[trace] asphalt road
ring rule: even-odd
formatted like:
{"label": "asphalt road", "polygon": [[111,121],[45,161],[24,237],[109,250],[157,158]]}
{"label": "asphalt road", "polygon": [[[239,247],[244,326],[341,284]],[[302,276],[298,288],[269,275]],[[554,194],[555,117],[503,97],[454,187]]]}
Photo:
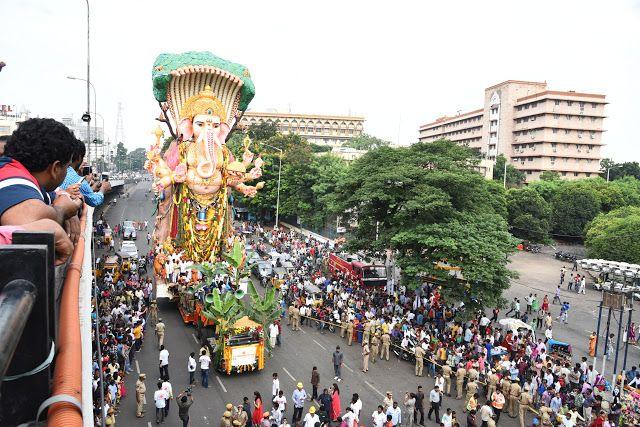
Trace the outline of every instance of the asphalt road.
{"label": "asphalt road", "polygon": [[[253,392],[258,390],[267,402],[271,395],[271,374],[277,372],[288,403],[286,415],[290,422],[292,417],[291,394],[297,382],[302,381],[309,395],[311,391],[310,379],[312,367],[317,365],[320,375],[320,389],[330,386],[333,381],[331,354],[336,345],[341,344],[344,354],[343,381],[339,383],[343,412],[353,393],[359,393],[364,405],[360,421],[366,425],[371,424],[371,414],[382,401],[385,391],[391,391],[401,404],[405,391],[415,391],[418,385],[423,385],[427,394],[433,385],[433,379],[416,377],[410,364],[396,359],[392,353],[390,361],[380,361],[371,365],[368,373],[361,373],[362,363],[358,344],[349,347],[340,338],[338,332],[321,334],[312,327],[304,326],[302,331],[295,332],[285,325],[283,329],[282,344],[267,361],[264,371],[229,376],[211,373],[208,390],[196,385],[193,393],[195,401],[190,411],[192,426],[217,425],[227,403],[240,404],[244,395],[252,399]],[[125,379],[128,393],[121,403],[117,424],[126,426],[151,425],[155,423],[153,395],[159,375],[157,342],[152,331],[147,331],[143,349],[135,355],[134,372]],[[184,325],[175,305],[167,301],[160,301],[159,306],[162,317],[166,325],[165,346],[170,352],[169,372],[175,396],[188,385],[187,359],[190,352],[200,350],[192,327]],[[511,264],[521,274],[506,294],[507,298],[514,296],[524,297],[529,292],[552,295],[561,264],[543,254],[517,254]],[[570,341],[574,348],[574,358],[583,355],[586,350],[588,331],[595,329],[594,310],[597,306],[598,294],[588,289],[586,297],[566,294],[572,305],[568,325],[561,325],[553,329],[557,339]],[[149,182],[141,182],[127,189],[131,196],[127,198],[119,198],[117,204],[109,207],[106,214],[107,221],[114,224],[125,219],[152,222],[151,215],[154,210],[151,200],[145,197]],[[147,374],[146,415],[140,419],[135,417],[135,382],[139,371]],[[442,408],[450,407],[457,412],[459,422],[463,425],[467,424],[462,410],[462,402],[446,396]],[[181,426],[174,401],[165,425]],[[145,232],[141,232],[137,243],[140,253],[148,251]],[[638,363],[639,350],[630,346],[630,363]],[[506,416],[501,417],[500,425],[517,426],[517,421]],[[438,425],[427,421],[426,425]]]}

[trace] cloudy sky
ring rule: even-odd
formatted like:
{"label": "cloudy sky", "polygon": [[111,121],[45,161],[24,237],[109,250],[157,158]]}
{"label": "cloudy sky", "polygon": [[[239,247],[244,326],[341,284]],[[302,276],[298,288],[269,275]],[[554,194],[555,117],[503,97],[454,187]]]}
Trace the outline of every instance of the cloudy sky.
{"label": "cloudy sky", "polygon": [[[239,1],[93,0],[91,14],[92,80],[97,90],[98,112],[104,116],[107,136],[115,136],[118,101],[123,104],[126,145],[131,148],[149,145],[158,110],[151,91],[151,68],[157,53],[207,50],[250,68],[258,92],[250,108],[322,114],[356,114],[366,117],[366,132],[403,144],[417,140],[418,126],[439,116],[481,107],[484,87],[509,79],[547,81],[551,89],[582,91],[607,94],[606,155],[617,160],[640,160],[640,83],[640,2],[629,0],[452,1],[448,2],[416,1]],[[24,106],[35,115],[57,117],[82,114],[87,100],[83,83],[65,79],[67,75],[86,77],[86,9],[83,0],[1,0],[0,5],[0,59],[8,64],[0,75],[0,103]]]}

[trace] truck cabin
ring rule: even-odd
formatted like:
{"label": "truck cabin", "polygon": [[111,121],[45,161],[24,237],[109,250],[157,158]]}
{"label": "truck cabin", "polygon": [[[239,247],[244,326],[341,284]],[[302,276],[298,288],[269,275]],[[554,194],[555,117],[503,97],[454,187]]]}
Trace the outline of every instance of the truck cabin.
{"label": "truck cabin", "polygon": [[363,286],[387,286],[387,277],[386,268],[381,265],[366,265],[361,262],[353,262],[352,264],[354,273],[357,277],[361,278]]}

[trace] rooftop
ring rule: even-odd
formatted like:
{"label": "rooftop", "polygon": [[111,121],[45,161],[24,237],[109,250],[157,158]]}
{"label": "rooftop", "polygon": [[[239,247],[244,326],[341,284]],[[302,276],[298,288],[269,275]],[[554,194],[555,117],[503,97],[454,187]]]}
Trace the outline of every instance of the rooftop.
{"label": "rooftop", "polygon": [[289,118],[312,119],[319,119],[342,120],[349,120],[364,121],[366,118],[359,116],[352,116],[330,115],[308,114],[289,113],[281,112],[266,112],[246,111],[243,117],[250,117],[252,116],[256,117]]}

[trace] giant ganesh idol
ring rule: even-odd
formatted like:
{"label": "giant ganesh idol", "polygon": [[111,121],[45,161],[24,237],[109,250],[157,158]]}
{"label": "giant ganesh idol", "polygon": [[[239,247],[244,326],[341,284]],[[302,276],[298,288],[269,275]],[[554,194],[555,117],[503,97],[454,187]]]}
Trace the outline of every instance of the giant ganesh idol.
{"label": "giant ganesh idol", "polygon": [[246,109],[254,94],[254,86],[246,67],[222,59],[208,52],[188,52],[183,54],[162,54],[157,57],[153,70],[154,95],[162,110],[160,121],[165,122],[174,138],[165,153],[161,152],[163,141],[161,130],[156,131],[156,141],[147,154],[146,168],[154,175],[154,188],[160,199],[154,234],[155,242],[167,249],[167,256],[175,248],[180,248],[185,258],[193,262],[214,261],[231,245],[231,225],[230,189],[234,189],[246,196],[253,197],[262,186],[262,181],[254,186],[245,183],[260,178],[262,159],[253,155],[247,137],[241,160],[236,160],[225,144],[231,130]]}

